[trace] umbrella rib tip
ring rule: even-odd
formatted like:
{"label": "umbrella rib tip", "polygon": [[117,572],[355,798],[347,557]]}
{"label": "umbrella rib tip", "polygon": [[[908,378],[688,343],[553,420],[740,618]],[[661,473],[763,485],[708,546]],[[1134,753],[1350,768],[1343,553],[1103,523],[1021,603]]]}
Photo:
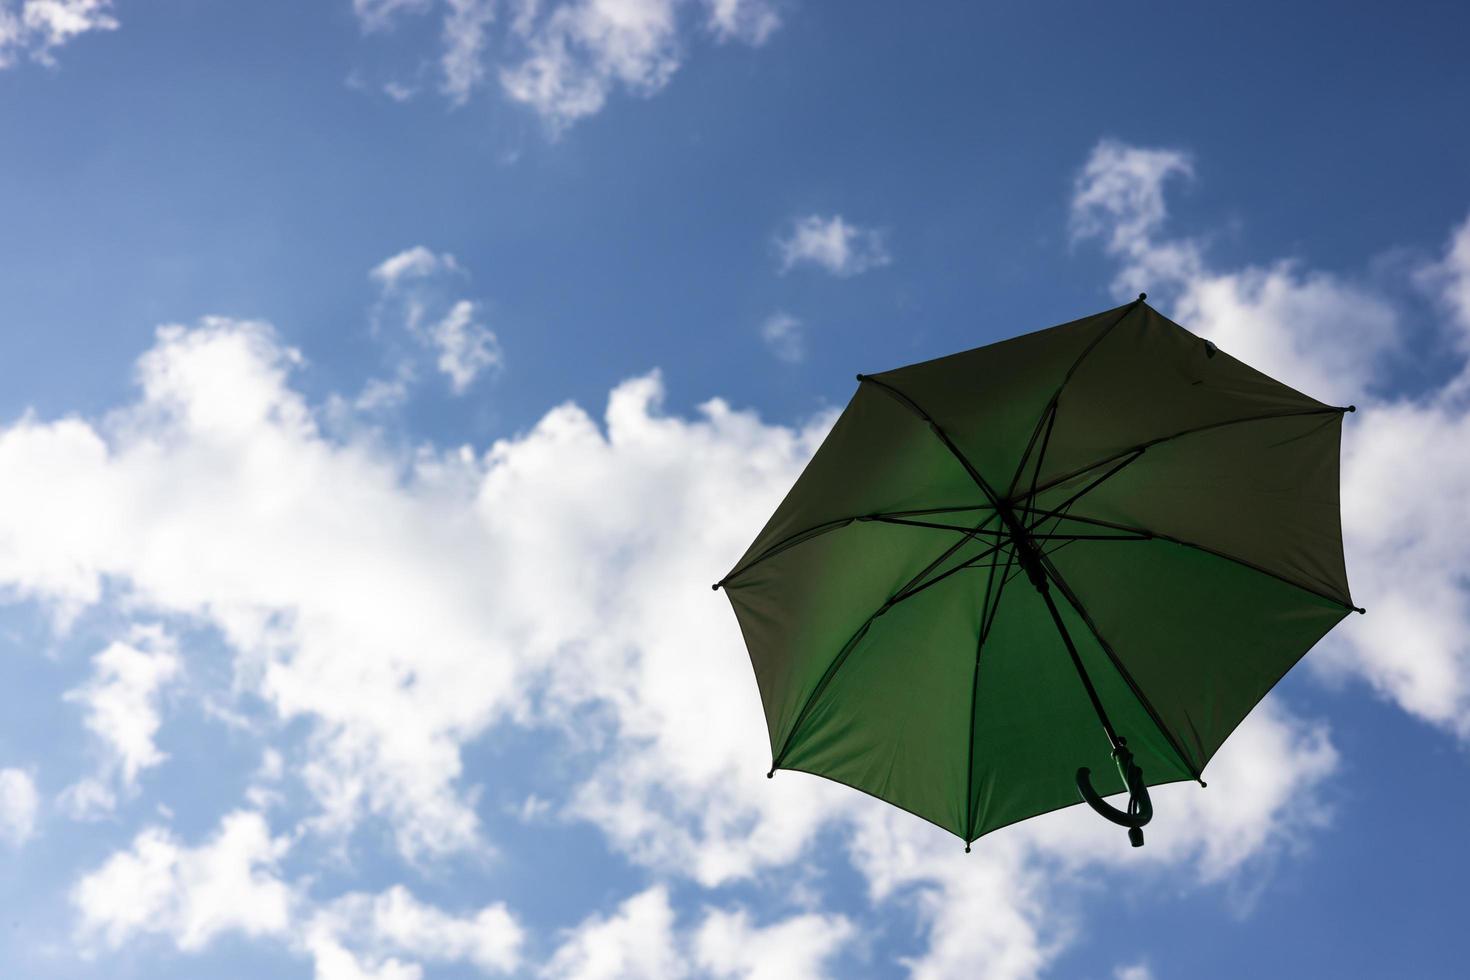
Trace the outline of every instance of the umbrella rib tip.
{"label": "umbrella rib tip", "polygon": [[857,373],[855,377],[858,382],[863,382],[866,380],[867,376],[861,373]]}
{"label": "umbrella rib tip", "polygon": [[1354,611],[1360,614],[1366,614],[1366,609],[1362,607],[1353,607]]}
{"label": "umbrella rib tip", "polygon": [[1138,296],[1138,302],[1144,302],[1147,298],[1147,292],[1140,292]]}
{"label": "umbrella rib tip", "polygon": [[775,770],[774,766],[766,775],[766,778],[771,779],[773,778]]}
{"label": "umbrella rib tip", "polygon": [[711,585],[712,591],[718,591],[720,588],[720,583],[717,582]]}

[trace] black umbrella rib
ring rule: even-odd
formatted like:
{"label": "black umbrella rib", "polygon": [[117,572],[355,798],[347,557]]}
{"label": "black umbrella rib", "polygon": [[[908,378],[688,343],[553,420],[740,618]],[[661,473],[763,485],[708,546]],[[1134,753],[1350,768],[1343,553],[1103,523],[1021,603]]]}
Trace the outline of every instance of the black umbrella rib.
{"label": "black umbrella rib", "polygon": [[[995,586],[997,564],[992,561],[982,604],[982,619],[976,646],[975,659],[972,674],[972,697],[968,731],[965,834],[966,851],[969,851],[973,836],[975,818],[974,807],[974,750],[976,717],[978,701],[978,680],[982,652],[999,608],[1014,556],[1014,551],[1008,551],[1004,570],[1001,574],[999,587]],[[994,601],[992,605],[992,590],[994,590]]]}
{"label": "black umbrella rib", "polygon": [[[1202,773],[1191,762],[1173,733],[1164,722],[1131,674],[1123,665],[1113,648],[1104,637],[1079,599],[1050,560],[1044,555],[1039,559],[1047,575],[1082,620],[1114,668],[1193,778],[1199,782]],[[1096,708],[1100,703],[1099,698],[1081,667],[1080,659],[1053,607],[1053,612],[1059,631],[1067,645]]]}
{"label": "black umbrella rib", "polygon": [[1050,479],[1036,488],[1034,493],[1042,493],[1123,457],[1184,437],[1217,429],[1241,424],[1315,415],[1341,414],[1355,410],[1355,406],[1346,406],[1272,413],[1224,420],[1193,427],[1155,438],[1142,443],[1124,448],[1104,458]]}
{"label": "black umbrella rib", "polygon": [[[969,535],[980,534],[996,537],[1009,537],[1008,531],[973,528],[960,525],[916,521],[880,516],[860,518],[858,520],[951,531]],[[1036,540],[1115,540],[1120,541],[1147,540],[1149,535],[1139,534],[1122,534],[1114,535],[1092,534],[1061,534],[1047,533],[1033,534],[1029,536]],[[1043,517],[1037,524],[1047,519]]]}
{"label": "black umbrella rib", "polygon": [[[1038,419],[1009,486],[1008,496],[1014,494],[1031,452],[1049,416],[1054,424],[1057,405],[1064,388],[1089,354],[1107,336],[1131,313],[1142,305],[1146,294],[1140,294],[1136,300],[1121,308],[1119,315],[1102,330],[1080,353],[1066,373]],[[1040,471],[1040,458],[1044,455],[1045,445],[1039,455],[1036,471]]]}
{"label": "black umbrella rib", "polygon": [[1001,507],[1000,499],[984,478],[938,423],[909,396],[890,384],[870,375],[858,375],[858,381],[875,384],[891,395],[923,420],[962,466],[975,484],[982,490],[990,504],[998,509]]}
{"label": "black umbrella rib", "polygon": [[1348,602],[1261,566],[1251,561],[1229,553],[1167,534],[1136,526],[1094,518],[1066,515],[1066,520],[1144,536],[1201,552],[1233,563],[1297,588],[1309,594],[1354,612],[1364,613],[1364,609]]}
{"label": "black umbrella rib", "polygon": [[[888,518],[962,512],[967,511],[990,509],[990,504],[898,511],[886,513],[846,516],[822,523],[791,534],[770,547],[746,564],[732,571],[715,584],[716,588],[723,587],[756,565],[778,555],[784,551],[831,531],[839,530],[856,522],[879,521],[898,523],[898,521],[887,521]],[[972,530],[977,531],[992,519],[993,515]]]}
{"label": "black umbrella rib", "polygon": [[[1119,461],[1111,468],[1071,495],[1062,502],[1044,511],[1038,510],[1039,515],[1027,530],[1028,533],[1048,519],[1062,516],[1078,501],[1141,457],[1145,451],[1140,449]],[[1034,494],[1030,499],[1034,501]]]}
{"label": "black umbrella rib", "polygon": [[746,564],[733,570],[715,584],[715,588],[723,587],[756,565],[806,541],[824,534],[847,526],[858,520],[858,516],[849,516],[836,519],[793,533],[770,547]]}

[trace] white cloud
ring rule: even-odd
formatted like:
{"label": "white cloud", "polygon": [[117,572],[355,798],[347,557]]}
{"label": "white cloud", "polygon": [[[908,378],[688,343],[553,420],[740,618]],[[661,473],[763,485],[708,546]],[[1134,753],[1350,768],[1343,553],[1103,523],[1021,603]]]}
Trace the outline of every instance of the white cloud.
{"label": "white cloud", "polygon": [[0,0],[0,70],[10,66],[23,56],[48,66],[55,64],[55,51],[80,35],[91,32],[116,30],[120,24],[112,14],[112,0],[21,0],[17,9],[12,0]]}
{"label": "white cloud", "polygon": [[71,895],[80,917],[81,934],[89,942],[100,939],[114,949],[139,933],[169,936],[180,950],[200,951],[221,933],[239,932],[249,936],[280,936],[288,932],[294,895],[277,875],[277,865],[290,844],[283,838],[273,838],[263,818],[257,813],[239,810],[224,817],[213,839],[193,849],[180,844],[167,830],[153,826],[138,835],[129,850],[116,853],[98,869],[79,880]]}
{"label": "white cloud", "polygon": [[763,323],[760,330],[761,337],[774,356],[788,363],[797,363],[805,359],[805,340],[802,321],[783,311],[778,311],[767,318]]}
{"label": "white cloud", "polygon": [[24,770],[16,768],[0,769],[0,839],[17,848],[25,843],[34,835],[39,808],[39,797],[32,775]]}
{"label": "white cloud", "polygon": [[[1470,739],[1470,586],[1463,574],[1463,555],[1470,550],[1470,457],[1448,448],[1470,444],[1470,271],[1470,220],[1453,231],[1443,257],[1420,267],[1411,277],[1432,289],[1448,315],[1437,331],[1450,377],[1441,387],[1412,395],[1390,394],[1404,313],[1398,303],[1368,285],[1287,260],[1229,271],[1212,266],[1199,239],[1164,237],[1164,186],[1172,175],[1190,172],[1186,155],[1104,142],[1096,148],[1078,180],[1073,201],[1074,227],[1080,235],[1098,237],[1122,265],[1115,291],[1122,294],[1144,287],[1173,297],[1172,317],[1231,353],[1321,399],[1360,406],[1345,422],[1341,503],[1348,567],[1367,616],[1343,624],[1308,662],[1338,675],[1358,676],[1409,712]],[[1413,492],[1405,492],[1404,474],[1412,474]]]}
{"label": "white cloud", "polygon": [[447,253],[437,254],[423,245],[417,245],[402,251],[384,260],[371,270],[370,277],[387,289],[397,288],[408,280],[425,278],[440,273],[457,273],[462,271],[453,255]]}
{"label": "white cloud", "polygon": [[595,916],[578,926],[556,951],[540,973],[550,980],[633,980],[646,977],[675,978],[686,975],[687,967],[674,934],[674,913],[665,887],[655,886],[624,901],[614,915],[607,917]]}
{"label": "white cloud", "polygon": [[368,32],[389,30],[392,26],[395,19],[402,15],[423,13],[432,7],[433,0],[352,0],[353,9],[363,30]]}
{"label": "white cloud", "polygon": [[[528,679],[548,669],[556,681],[545,702],[549,723],[579,729],[570,716],[589,701],[605,702],[617,749],[573,799],[575,811],[608,826],[617,841],[648,860],[683,865],[708,881],[748,873],[753,863],[791,860],[839,791],[793,780],[765,783],[765,746],[759,735],[761,714],[738,631],[707,583],[785,490],[825,429],[825,418],[803,432],[770,425],[713,401],[692,421],[660,416],[656,378],[625,383],[609,399],[606,433],[578,407],[556,408],[525,436],[499,442],[480,460],[454,451],[403,460],[367,442],[336,442],[321,434],[306,403],[285,382],[300,358],[260,325],[213,319],[194,331],[166,327],[139,366],[141,398],[97,428],[76,418],[49,423],[28,418],[0,431],[0,466],[29,478],[0,483],[0,582],[20,594],[83,607],[99,600],[107,578],[136,610],[191,616],[217,628],[237,656],[244,692],[260,696],[284,719],[305,718],[314,733],[299,772],[321,807],[315,830],[345,833],[366,815],[388,820],[407,855],[480,847],[470,790],[462,786],[460,748],[499,722],[528,713]],[[673,789],[677,809],[653,806]],[[696,635],[704,655],[686,655]]]}
{"label": "white cloud", "polygon": [[1451,235],[1442,260],[1431,264],[1423,270],[1420,280],[1439,292],[1439,297],[1449,311],[1456,328],[1458,346],[1463,353],[1470,353],[1470,218],[1467,218]]}
{"label": "white cloud", "polygon": [[152,826],[76,884],[71,897],[79,917],[79,935],[95,954],[97,943],[113,949],[144,933],[166,937],[181,951],[197,953],[225,933],[274,938],[291,949],[312,957],[319,980],[417,980],[423,975],[420,964],[400,957],[437,963],[469,963],[486,975],[510,973],[518,968],[525,933],[503,903],[494,903],[460,917],[418,900],[400,884],[378,894],[350,893],[316,905],[306,895],[309,878],[290,885],[281,877],[280,866],[292,843],[285,837],[272,837],[263,815],[248,810],[226,814],[214,836],[196,848],[179,843],[168,830]]}
{"label": "white cloud", "polygon": [[[661,91],[683,62],[691,39],[687,9],[698,8],[693,21],[720,42],[734,41],[761,46],[781,24],[771,0],[703,0],[697,5],[675,0],[523,0],[511,5],[512,15],[498,36],[491,36],[501,5],[489,0],[442,0],[441,89],[454,104],[464,104],[493,72],[506,98],[535,110],[553,134],[601,110],[615,90],[646,97]],[[365,31],[385,32],[400,15],[423,13],[436,5],[430,0],[355,0],[355,9]],[[503,55],[492,62],[491,50]]]}
{"label": "white cloud", "polygon": [[1146,961],[1133,964],[1118,966],[1113,972],[1114,980],[1154,980],[1154,973]]}
{"label": "white cloud", "polygon": [[113,798],[104,781],[115,771],[125,790],[135,790],[139,772],[161,764],[167,757],[153,742],[161,723],[158,702],[161,689],[176,678],[182,666],[172,639],[156,626],[133,629],[130,643],[114,642],[94,657],[91,679],[81,687],[66,693],[65,699],[84,706],[84,726],[102,741],[109,759],[100,775],[80,783],[73,795],[71,808],[77,816],[89,816],[112,808]]}
{"label": "white cloud", "polygon": [[623,901],[612,916],[593,915],[569,932],[540,973],[549,980],[632,980],[645,977],[676,978],[696,976],[720,980],[818,980],[826,975],[825,962],[854,937],[853,923],[841,916],[800,914],[762,926],[755,924],[745,909],[706,909],[698,926],[679,927],[666,886],[656,885]]}
{"label": "white cloud", "polygon": [[487,41],[487,30],[494,19],[496,4],[491,0],[446,0],[448,9],[445,15],[443,29],[444,49],[441,58],[443,77],[442,91],[456,104],[464,104],[485,76],[486,71],[483,61],[483,54]]}
{"label": "white cloud", "polygon": [[496,335],[476,319],[479,315],[478,304],[468,300],[460,300],[439,320],[428,327],[428,335],[438,353],[436,365],[450,380],[452,390],[457,394],[464,393],[482,371],[497,367],[503,363],[503,355]]}
{"label": "white cloud", "polygon": [[419,976],[420,968],[417,962],[405,962],[400,956],[440,963],[469,963],[486,975],[510,973],[519,968],[524,931],[502,902],[492,904],[461,918],[420,901],[399,884],[377,895],[354,893],[337,898],[313,916],[305,928],[302,944],[314,956],[319,977],[355,976]]}
{"label": "white cloud", "polygon": [[[451,295],[466,274],[451,253],[436,254],[420,244],[382,261],[369,275],[380,286],[380,296],[374,319],[380,330],[387,319],[401,319],[404,329],[420,344],[436,354],[435,367],[448,378],[453,394],[464,394],[482,373],[503,367],[504,357],[497,335],[484,325],[481,303]],[[379,410],[399,404],[405,399],[414,374],[411,362],[400,362],[393,380],[371,379],[354,403],[361,410]]]}
{"label": "white cloud", "polygon": [[844,917],[813,914],[802,914],[763,927],[754,925],[745,910],[711,910],[693,935],[693,958],[696,964],[711,977],[734,980],[814,980],[828,976],[824,963],[853,938],[855,931],[851,922]]}
{"label": "white cloud", "polygon": [[773,3],[768,0],[703,0],[707,8],[708,26],[720,40],[738,40],[758,46],[764,43],[781,24],[779,15]]}
{"label": "white cloud", "polygon": [[840,214],[827,218],[813,214],[795,220],[787,234],[777,239],[776,244],[782,273],[801,265],[814,265],[837,277],[850,277],[891,263],[882,232],[849,224]]}

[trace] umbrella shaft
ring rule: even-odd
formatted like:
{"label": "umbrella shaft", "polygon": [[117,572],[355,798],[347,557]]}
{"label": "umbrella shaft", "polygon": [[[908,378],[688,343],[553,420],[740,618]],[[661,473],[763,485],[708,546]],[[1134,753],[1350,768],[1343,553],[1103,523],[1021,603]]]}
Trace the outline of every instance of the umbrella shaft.
{"label": "umbrella shaft", "polygon": [[1076,670],[1102,726],[1114,751],[1123,746],[1107,715],[1096,690],[1083,664],[1079,654],[1062,619],[1049,588],[1043,584],[1039,590],[1060,633]]}
{"label": "umbrella shaft", "polygon": [[1010,517],[1006,522],[1010,526],[1018,560],[1033,585],[1042,596],[1101,724],[1114,750],[1119,749],[1123,744],[1110,721],[1052,596],[1049,582],[1042,562],[1040,550],[1032,537],[1011,514],[1003,513],[1002,517]]}

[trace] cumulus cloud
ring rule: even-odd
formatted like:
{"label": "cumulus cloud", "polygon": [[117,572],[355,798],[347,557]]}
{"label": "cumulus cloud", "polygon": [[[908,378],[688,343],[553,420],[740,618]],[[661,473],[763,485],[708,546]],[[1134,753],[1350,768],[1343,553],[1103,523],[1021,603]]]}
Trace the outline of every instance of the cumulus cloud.
{"label": "cumulus cloud", "polygon": [[[505,360],[497,335],[484,324],[482,303],[452,296],[467,275],[452,254],[436,254],[421,244],[393,255],[371,270],[370,279],[379,285],[380,295],[374,318],[380,330],[388,320],[396,320],[419,345],[435,353],[435,366],[449,381],[452,393],[463,395],[481,374],[501,368]],[[393,406],[404,400],[413,377],[412,362],[403,360],[392,379],[372,379],[355,401],[359,409],[374,410]]]}
{"label": "cumulus cloud", "polygon": [[693,958],[698,967],[711,977],[734,980],[817,980],[828,975],[824,963],[852,939],[855,931],[851,922],[843,917],[804,913],[766,926],[755,925],[745,910],[710,910],[692,938]]}
{"label": "cumulus cloud", "polygon": [[93,658],[93,674],[86,684],[65,694],[66,700],[83,706],[85,727],[101,741],[107,757],[102,773],[76,784],[63,796],[74,816],[91,817],[111,809],[115,798],[107,783],[114,773],[126,792],[135,791],[139,773],[163,762],[166,758],[153,741],[161,724],[158,702],[160,690],[177,677],[182,665],[172,639],[157,626],[136,626],[129,643],[113,642]]}
{"label": "cumulus cloud", "polygon": [[614,980],[638,977],[678,978],[696,976],[722,980],[819,980],[827,975],[824,963],[850,940],[855,929],[846,917],[801,914],[763,926],[755,924],[745,909],[706,909],[700,922],[681,928],[666,887],[658,884],[625,900],[611,916],[593,915],[571,931],[540,972],[547,980]]}
{"label": "cumulus cloud", "polygon": [[80,35],[96,31],[114,31],[120,25],[112,13],[112,0],[18,0],[0,0],[0,69],[10,67],[23,56],[50,67],[56,63],[55,52]]}
{"label": "cumulus cloud", "polygon": [[786,234],[777,238],[776,245],[782,273],[803,265],[812,265],[838,277],[847,278],[889,264],[891,260],[881,232],[849,224],[840,214],[828,217],[812,214],[795,220]]}
{"label": "cumulus cloud", "polygon": [[787,363],[797,363],[805,359],[805,339],[802,321],[786,312],[778,311],[770,316],[762,323],[760,331],[761,338],[774,356]]}
{"label": "cumulus cloud", "polygon": [[[329,439],[287,379],[301,359],[260,324],[210,319],[194,330],[166,327],[139,366],[140,398],[102,423],[25,419],[0,431],[0,464],[30,477],[0,485],[0,581],[18,594],[70,606],[97,603],[107,578],[139,609],[193,617],[216,628],[243,664],[240,676],[283,719],[304,718],[313,734],[300,774],[319,805],[313,830],[343,834],[365,817],[387,819],[406,855],[480,847],[477,818],[462,785],[461,747],[498,723],[530,713],[529,678],[548,671],[555,681],[541,707],[547,724],[575,729],[577,706],[604,702],[619,748],[568,803],[648,860],[685,865],[707,880],[748,873],[754,862],[791,860],[836,789],[794,781],[766,786],[764,741],[728,734],[760,731],[760,709],[739,636],[707,581],[783,493],[825,430],[825,418],[803,431],[768,425],[715,401],[695,421],[664,417],[656,410],[662,386],[651,376],[615,389],[602,426],[574,405],[556,408],[526,435],[496,443],[482,458],[452,450],[404,460],[370,445]],[[700,637],[701,659],[687,656],[692,637]],[[655,806],[674,789],[677,808]]]}
{"label": "cumulus cloud", "polygon": [[244,810],[227,813],[210,839],[192,848],[161,827],[146,828],[130,845],[81,878],[71,892],[81,938],[94,955],[99,947],[115,948],[142,934],[162,936],[183,952],[198,952],[225,934],[274,939],[314,961],[318,980],[366,978],[417,980],[423,976],[420,962],[472,964],[484,975],[506,974],[518,968],[524,932],[502,902],[459,916],[423,902],[399,884],[377,894],[351,892],[324,903],[314,902],[307,893],[308,880],[288,884],[280,867],[293,842],[287,837],[273,837],[262,814]]}
{"label": "cumulus cloud", "polygon": [[0,768],[0,838],[12,846],[18,847],[24,844],[34,835],[40,803],[39,796],[32,775],[24,770],[16,768]]}
{"label": "cumulus cloud", "polygon": [[524,930],[503,903],[494,903],[460,917],[418,900],[404,887],[398,884],[377,895],[358,893],[341,896],[315,914],[304,928],[301,944],[315,959],[318,977],[324,980],[360,976],[383,977],[417,977],[422,974],[418,961],[472,964],[485,976],[515,972],[520,964]]}
{"label": "cumulus cloud", "polygon": [[[504,5],[488,0],[357,0],[353,6],[365,32],[387,32],[400,16],[442,11],[440,66],[442,91],[455,104],[465,104],[493,73],[507,99],[533,109],[554,135],[601,110],[615,90],[646,98],[660,91],[678,70],[695,35],[702,30],[718,41],[761,46],[781,23],[771,0],[701,0],[696,4],[675,0],[558,0]],[[502,7],[509,7],[505,24],[496,23]],[[499,52],[502,57],[492,60],[489,51]]]}
{"label": "cumulus cloud", "polygon": [[152,827],[137,835],[130,849],[114,854],[99,868],[83,877],[71,892],[84,940],[117,947],[138,934],[155,934],[169,937],[181,951],[199,951],[221,934],[234,931],[249,936],[277,936],[286,934],[291,920],[293,893],[278,876],[278,863],[290,845],[284,838],[274,838],[261,814],[239,810],[226,816],[212,839],[192,848],[178,842],[167,829]]}
{"label": "cumulus cloud", "polygon": [[674,929],[674,914],[666,888],[656,886],[626,899],[611,916],[594,916],[574,929],[541,971],[542,976],[551,980],[616,980],[635,977],[680,977],[688,970],[677,944]]}
{"label": "cumulus cloud", "polygon": [[[1470,467],[1464,453],[1448,450],[1470,442],[1470,222],[1453,229],[1443,254],[1412,271],[1410,279],[1428,288],[1444,314],[1435,341],[1447,352],[1448,379],[1438,387],[1406,396],[1391,390],[1404,313],[1401,304],[1366,282],[1312,269],[1293,259],[1229,270],[1211,262],[1201,239],[1166,235],[1166,188],[1171,179],[1193,173],[1187,154],[1105,141],[1096,148],[1078,176],[1073,198],[1073,228],[1081,238],[1096,238],[1121,264],[1114,292],[1159,291],[1174,318],[1231,353],[1319,398],[1360,407],[1345,426],[1342,484],[1342,506],[1348,567],[1369,615],[1343,625],[1308,662],[1337,674],[1363,678],[1383,695],[1416,716],[1470,738],[1470,588],[1462,572],[1463,556],[1470,547]],[[1413,492],[1405,492],[1404,474],[1413,474]]]}

